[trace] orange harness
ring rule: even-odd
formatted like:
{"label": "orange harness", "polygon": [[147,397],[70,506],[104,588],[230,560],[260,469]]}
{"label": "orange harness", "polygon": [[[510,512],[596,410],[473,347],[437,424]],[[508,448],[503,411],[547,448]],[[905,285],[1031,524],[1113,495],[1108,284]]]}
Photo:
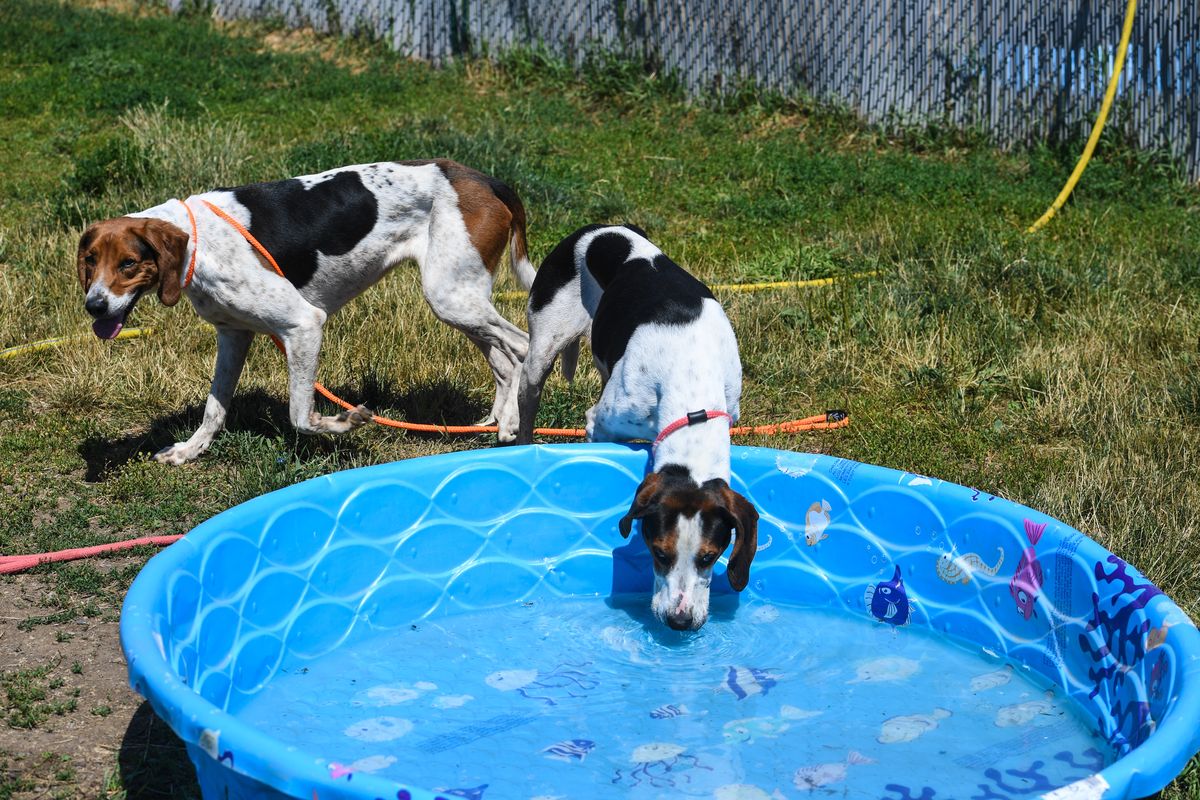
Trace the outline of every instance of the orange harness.
{"label": "orange harness", "polygon": [[[849,416],[844,411],[834,410],[825,413],[782,423],[731,428],[730,435],[743,435],[750,434],[767,435],[839,428],[849,425]],[[465,434],[498,433],[498,426],[464,425],[440,425],[408,422],[372,415],[372,421],[381,425],[418,432],[448,434]],[[286,277],[272,255],[247,229],[225,211],[205,200],[201,200],[207,208],[234,228],[272,268],[281,277]],[[185,202],[181,201],[187,211],[192,229],[193,252],[182,288],[187,288],[194,273],[199,245],[196,221],[193,213]],[[533,433],[543,436],[578,438],[586,436],[585,428],[537,428]],[[354,410],[354,406],[331,392],[319,382],[314,382],[314,390],[331,402],[347,410]],[[281,353],[286,354],[285,345],[272,333],[270,338]]]}

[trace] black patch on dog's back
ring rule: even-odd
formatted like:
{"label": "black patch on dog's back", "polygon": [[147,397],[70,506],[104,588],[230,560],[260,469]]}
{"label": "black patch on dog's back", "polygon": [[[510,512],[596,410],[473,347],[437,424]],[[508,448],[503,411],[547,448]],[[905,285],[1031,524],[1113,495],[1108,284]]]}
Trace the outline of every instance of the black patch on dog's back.
{"label": "black patch on dog's back", "polygon": [[605,226],[594,224],[579,229],[558,243],[550,254],[546,256],[536,273],[529,295],[530,309],[536,312],[545,307],[563,287],[569,284],[576,274],[574,252],[580,238],[588,233]]}
{"label": "black patch on dog's back", "polygon": [[378,203],[374,193],[367,189],[356,170],[339,172],[307,189],[299,179],[253,184],[228,190],[251,212],[249,231],[271,254],[288,280],[300,289],[311,280],[317,269],[317,255],[336,256],[349,252],[371,232],[377,221]]}
{"label": "black patch on dog's back", "polygon": [[610,283],[629,258],[634,246],[627,236],[616,232],[609,232],[597,236],[589,243],[585,255],[586,267],[603,290],[607,290]]}
{"label": "black patch on dog's back", "polygon": [[[589,233],[613,225],[591,224],[578,229],[560,242],[542,262],[530,290],[530,306],[532,311],[539,311],[549,303],[561,288],[569,284],[576,274],[575,250],[580,238]],[[596,237],[589,245],[585,258],[588,267],[603,289],[608,280],[602,280],[598,269],[608,277],[616,266],[624,263],[633,247],[626,238],[615,232]],[[612,259],[612,267],[604,267],[599,262],[601,252]],[[622,226],[644,237],[646,232],[630,223]],[[596,257],[592,255],[596,248]]]}
{"label": "black patch on dog's back", "polygon": [[693,322],[701,315],[704,299],[715,299],[708,287],[662,254],[650,261],[641,257],[624,263],[606,288],[598,306],[593,322],[591,340],[593,353],[610,372],[624,354],[630,339],[639,326],[650,323],[665,325],[685,325]]}

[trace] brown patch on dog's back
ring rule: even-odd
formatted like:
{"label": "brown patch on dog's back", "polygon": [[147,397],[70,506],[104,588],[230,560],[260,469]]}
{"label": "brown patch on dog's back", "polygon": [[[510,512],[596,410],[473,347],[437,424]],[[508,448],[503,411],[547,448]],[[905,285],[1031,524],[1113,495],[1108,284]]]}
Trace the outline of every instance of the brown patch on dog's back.
{"label": "brown patch on dog's back", "polygon": [[[460,212],[472,243],[480,254],[488,271],[495,273],[515,223],[523,232],[524,226],[524,211],[518,200],[512,208],[500,195],[501,191],[515,197],[507,186],[475,170],[452,161],[442,159],[434,162],[446,177],[458,196]],[[518,241],[518,250],[524,251],[523,235]],[[524,252],[517,252],[518,257],[524,256]]]}

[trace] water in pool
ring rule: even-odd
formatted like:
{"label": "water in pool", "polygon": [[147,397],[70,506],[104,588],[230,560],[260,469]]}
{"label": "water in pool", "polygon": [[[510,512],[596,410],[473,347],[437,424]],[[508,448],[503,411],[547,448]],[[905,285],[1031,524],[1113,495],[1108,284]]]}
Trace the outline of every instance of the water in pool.
{"label": "water in pool", "polygon": [[709,623],[697,633],[674,633],[649,617],[645,597],[616,606],[601,599],[552,600],[419,622],[408,629],[337,651],[323,660],[288,666],[237,716],[270,735],[325,758],[334,778],[367,771],[452,796],[489,800],[614,796],[635,797],[789,798],[831,795],[876,800],[1019,797],[1038,794],[1089,776],[1107,763],[1107,749],[1060,697],[1022,671],[913,628],[899,630],[843,615],[745,600],[736,608],[715,605]]}

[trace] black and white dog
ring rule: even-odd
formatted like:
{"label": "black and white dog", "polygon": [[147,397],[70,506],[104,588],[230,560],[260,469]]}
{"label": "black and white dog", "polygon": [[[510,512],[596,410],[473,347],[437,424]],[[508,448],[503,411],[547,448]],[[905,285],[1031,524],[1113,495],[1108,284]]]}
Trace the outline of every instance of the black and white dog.
{"label": "black and white dog", "polygon": [[744,590],[757,546],[758,514],[750,502],[730,488],[730,427],[738,416],[741,387],[741,365],[735,335],[724,312],[707,287],[668,258],[635,227],[591,225],[568,236],[545,259],[533,283],[528,304],[530,342],[513,408],[511,402],[500,419],[500,440],[530,443],[544,381],[560,353],[566,378],[574,377],[580,337],[587,335],[604,388],[598,402],[586,414],[589,441],[644,439],[654,441],[652,472],[644,479],[618,529],[627,537],[634,519],[640,519],[643,537],[652,555],[656,579],[652,607],[656,616],[674,629],[697,629],[707,621],[712,568],[737,532],[726,575],[734,590]]}
{"label": "black and white dog", "polygon": [[[93,224],[83,233],[78,246],[77,270],[97,337],[115,338],[141,296],[156,288],[163,305],[173,305],[185,294],[199,315],[217,329],[217,362],[201,425],[189,439],[161,450],[154,458],[163,463],[182,464],[201,456],[222,426],[254,333],[274,334],[285,345],[289,370],[290,420],[299,432],[345,432],[372,418],[364,406],[335,416],[323,416],[313,411],[313,389],[324,322],[334,313],[405,259],[418,263],[425,298],[438,319],[464,332],[486,357],[494,377],[497,397],[486,422],[492,421],[509,402],[527,345],[527,335],[498,313],[490,301],[494,276],[507,245],[518,280],[528,288],[535,274],[526,252],[525,211],[516,194],[503,182],[448,160],[363,164],[280,181],[217,190]],[[262,244],[270,259],[255,250],[250,237]]]}

